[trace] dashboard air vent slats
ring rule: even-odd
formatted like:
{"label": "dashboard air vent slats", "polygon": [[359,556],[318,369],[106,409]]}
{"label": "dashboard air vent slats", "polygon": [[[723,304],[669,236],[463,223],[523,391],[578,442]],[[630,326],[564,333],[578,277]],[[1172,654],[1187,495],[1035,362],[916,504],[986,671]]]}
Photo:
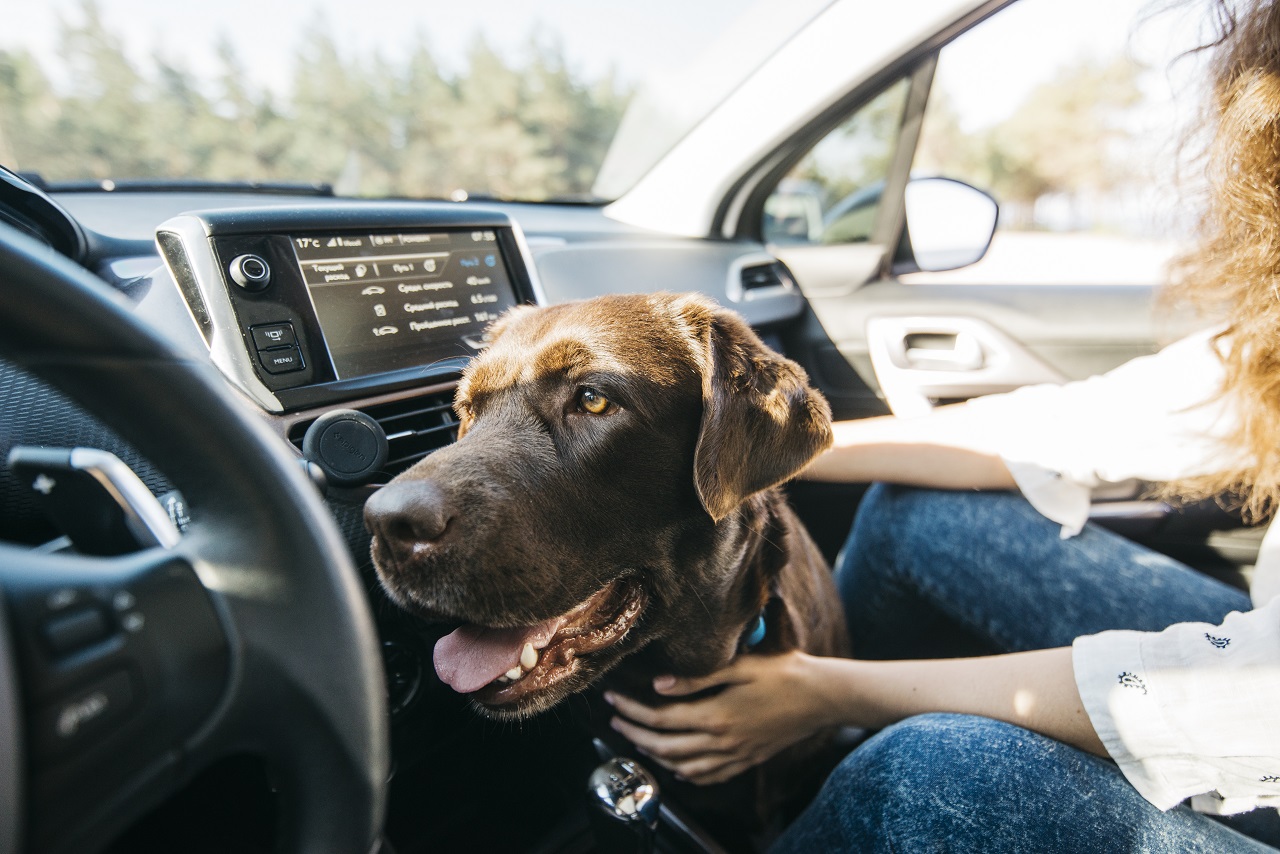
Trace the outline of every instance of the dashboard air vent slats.
{"label": "dashboard air vent slats", "polygon": [[741,283],[744,292],[749,293],[768,288],[789,289],[792,285],[792,280],[789,272],[781,262],[770,263],[748,266],[743,268],[741,274]]}
{"label": "dashboard air vent slats", "polygon": [[730,299],[735,302],[749,301],[797,293],[797,287],[793,277],[785,265],[776,259],[757,261],[752,260],[741,264],[735,277],[731,271],[727,292]]}
{"label": "dashboard air vent slats", "polygon": [[[456,441],[458,422],[452,408],[452,393],[446,393],[411,398],[357,408],[379,423],[388,437],[389,452],[385,470],[388,479],[400,473],[433,451]],[[289,433],[290,441],[300,449],[303,437],[312,420],[308,419],[292,426]]]}

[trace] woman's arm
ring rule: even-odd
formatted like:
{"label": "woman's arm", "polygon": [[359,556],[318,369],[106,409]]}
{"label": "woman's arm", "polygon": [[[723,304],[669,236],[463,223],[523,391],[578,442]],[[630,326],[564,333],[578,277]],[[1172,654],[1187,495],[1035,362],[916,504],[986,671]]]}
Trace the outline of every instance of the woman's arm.
{"label": "woman's arm", "polygon": [[695,783],[706,784],[724,781],[821,729],[842,725],[879,728],[911,716],[929,712],[967,713],[1007,721],[1105,757],[1106,753],[1082,705],[1073,674],[1070,647],[978,658],[925,661],[864,661],[810,656],[796,651],[774,656],[741,656],[728,667],[708,677],[690,679],[658,678],[654,689],[667,697],[680,697],[723,685],[718,695],[653,708],[621,695],[605,695],[619,712],[612,725],[661,764]]}
{"label": "woman's arm", "polygon": [[836,422],[833,447],[813,462],[801,476],[807,479],[836,482],[862,482],[883,481],[906,485],[947,489],[1014,489],[1015,483],[1003,461],[996,454],[966,446],[966,441],[982,424],[962,405],[938,408],[927,415],[910,418],[882,417]]}

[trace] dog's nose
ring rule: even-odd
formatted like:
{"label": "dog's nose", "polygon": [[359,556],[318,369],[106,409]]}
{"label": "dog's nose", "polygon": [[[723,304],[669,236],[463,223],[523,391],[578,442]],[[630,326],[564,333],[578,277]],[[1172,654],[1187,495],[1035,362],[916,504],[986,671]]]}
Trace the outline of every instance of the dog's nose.
{"label": "dog's nose", "polygon": [[410,550],[417,544],[433,543],[441,538],[447,531],[451,517],[447,501],[442,491],[430,481],[408,481],[389,485],[379,490],[365,503],[364,517],[367,528],[388,547],[394,550]]}

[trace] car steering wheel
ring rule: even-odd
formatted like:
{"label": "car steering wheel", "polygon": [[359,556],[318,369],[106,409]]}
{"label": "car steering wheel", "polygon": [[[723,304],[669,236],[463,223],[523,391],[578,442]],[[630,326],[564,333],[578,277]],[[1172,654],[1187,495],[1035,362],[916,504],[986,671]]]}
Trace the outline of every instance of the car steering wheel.
{"label": "car steering wheel", "polygon": [[192,523],[176,544],[109,558],[0,546],[0,854],[21,850],[94,851],[221,758],[248,753],[262,758],[278,796],[278,851],[368,852],[377,842],[385,808],[389,753],[384,675],[368,603],[346,546],[313,486],[283,444],[207,364],[184,357],[131,313],[129,302],[79,266],[4,224],[0,229],[0,354],[59,389],[126,439],[182,490]]}

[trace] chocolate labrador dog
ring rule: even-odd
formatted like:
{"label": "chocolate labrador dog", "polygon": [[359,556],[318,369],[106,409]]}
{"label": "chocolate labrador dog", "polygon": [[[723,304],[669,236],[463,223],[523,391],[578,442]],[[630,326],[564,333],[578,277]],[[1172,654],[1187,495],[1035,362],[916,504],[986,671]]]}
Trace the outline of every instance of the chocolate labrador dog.
{"label": "chocolate labrador dog", "polygon": [[844,623],[828,566],[776,488],[831,444],[830,409],[799,366],[768,349],[740,317],[697,295],[609,296],[545,308],[516,307],[493,324],[490,347],[470,365],[456,393],[460,439],[401,474],[369,500],[365,511],[376,569],[392,600],[427,619],[461,625],[438,642],[433,655],[438,676],[489,716],[511,720],[542,712],[614,670],[636,685],[660,673],[707,674],[746,650],[763,653],[797,647],[828,656],[846,651]]}

